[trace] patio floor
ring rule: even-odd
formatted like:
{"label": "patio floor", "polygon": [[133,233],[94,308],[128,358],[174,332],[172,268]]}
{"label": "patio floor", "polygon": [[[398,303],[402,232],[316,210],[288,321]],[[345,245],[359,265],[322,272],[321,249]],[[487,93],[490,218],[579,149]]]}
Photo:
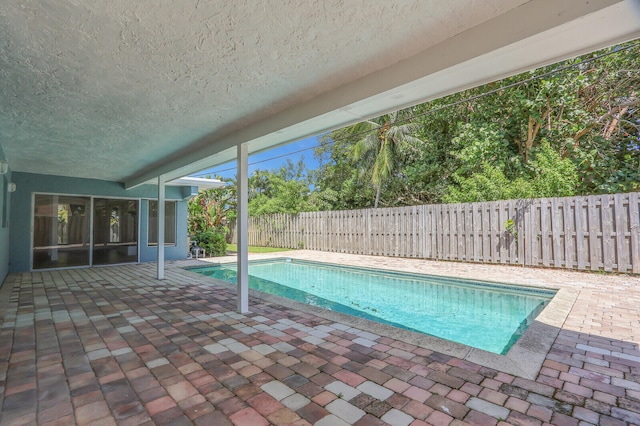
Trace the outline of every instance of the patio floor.
{"label": "patio floor", "polygon": [[289,256],[338,263],[579,290],[578,296],[535,380],[522,378],[406,342],[253,296],[249,299],[251,314],[235,314],[235,292],[231,287],[214,285],[212,279],[179,269],[202,261],[169,262],[164,282],[155,280],[155,264],[147,264],[9,275],[0,292],[0,424],[103,425],[115,424],[228,425],[423,425],[505,424],[528,425],[611,425],[640,424],[640,278],[577,272],[300,251],[251,257]]}

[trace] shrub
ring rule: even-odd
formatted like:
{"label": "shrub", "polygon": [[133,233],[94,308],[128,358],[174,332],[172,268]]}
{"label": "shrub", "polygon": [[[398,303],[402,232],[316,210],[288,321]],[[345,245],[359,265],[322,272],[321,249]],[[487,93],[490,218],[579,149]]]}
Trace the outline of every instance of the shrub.
{"label": "shrub", "polygon": [[196,241],[198,245],[204,249],[206,253],[212,256],[225,256],[227,248],[227,243],[225,237],[225,233],[220,230],[217,231],[207,230],[196,234]]}

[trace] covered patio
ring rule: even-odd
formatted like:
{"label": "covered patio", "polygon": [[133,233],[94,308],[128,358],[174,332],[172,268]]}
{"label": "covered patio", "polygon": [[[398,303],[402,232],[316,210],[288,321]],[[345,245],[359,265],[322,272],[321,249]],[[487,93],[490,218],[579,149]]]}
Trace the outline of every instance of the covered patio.
{"label": "covered patio", "polygon": [[[377,267],[469,276],[536,285],[544,283],[575,291],[577,298],[558,327],[534,377],[526,378],[390,334],[379,334],[367,324],[323,316],[319,311],[254,296],[247,289],[247,158],[251,154],[555,62],[640,37],[640,7],[636,0],[524,0],[377,2],[266,2],[206,1],[150,3],[125,0],[92,3],[32,0],[2,4],[0,15],[0,123],[0,423],[68,425],[147,424],[259,425],[424,424],[640,424],[639,288],[637,278],[565,273],[511,268],[297,252],[296,256]],[[186,200],[194,193],[194,182],[172,187],[175,180],[231,160],[237,160],[239,282],[236,289],[180,269],[198,261],[186,261]],[[61,264],[60,246],[74,249]],[[39,217],[49,224],[36,231]]]}
{"label": "covered patio", "polygon": [[368,322],[337,321],[252,293],[249,313],[237,314],[235,288],[181,268],[205,262],[196,260],[169,262],[164,281],[157,281],[155,264],[10,274],[1,291],[0,374],[2,381],[2,424],[101,425],[115,424],[230,425],[337,425],[348,424],[435,425],[494,424],[619,425],[640,423],[640,288],[637,277],[631,277],[486,265],[475,265],[300,251],[280,255],[347,264],[581,290],[533,381],[376,332]]}

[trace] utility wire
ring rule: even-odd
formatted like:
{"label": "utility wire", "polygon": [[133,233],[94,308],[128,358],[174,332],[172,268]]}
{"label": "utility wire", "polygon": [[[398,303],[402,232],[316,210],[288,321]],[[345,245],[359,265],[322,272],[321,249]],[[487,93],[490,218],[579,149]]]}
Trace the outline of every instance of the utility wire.
{"label": "utility wire", "polygon": [[[400,124],[411,122],[415,118],[429,115],[451,107],[477,100],[496,93],[516,87],[574,68],[581,66],[608,56],[628,50],[640,45],[640,39],[632,44],[622,47],[618,46],[608,52],[584,60],[578,63],[569,64],[541,74],[516,82],[490,90],[486,92],[440,106],[424,112],[396,121]],[[328,145],[344,140],[375,132],[381,129],[383,125],[347,136],[320,143],[316,145],[265,159],[260,160],[249,163],[248,165],[254,165],[281,158],[301,153],[309,150]],[[238,167],[234,167],[218,170],[214,172],[201,174],[192,176],[199,177],[233,170]]]}

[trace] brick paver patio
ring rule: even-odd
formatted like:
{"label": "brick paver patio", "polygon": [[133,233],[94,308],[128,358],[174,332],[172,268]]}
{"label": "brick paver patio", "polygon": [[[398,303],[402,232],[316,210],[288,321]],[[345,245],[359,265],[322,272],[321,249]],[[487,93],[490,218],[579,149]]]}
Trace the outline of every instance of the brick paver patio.
{"label": "brick paver patio", "polygon": [[188,262],[168,264],[165,281],[154,280],[154,264],[149,264],[9,275],[0,292],[0,422],[4,425],[38,424],[55,425],[163,424],[184,425],[414,425],[514,424],[519,425],[611,425],[640,424],[640,278],[632,277],[495,266],[370,257],[302,251],[289,254],[312,259],[509,282],[580,289],[580,294],[535,380],[529,380],[311,314],[252,297],[249,315],[237,314],[234,288],[212,284],[211,280],[177,268]]}

